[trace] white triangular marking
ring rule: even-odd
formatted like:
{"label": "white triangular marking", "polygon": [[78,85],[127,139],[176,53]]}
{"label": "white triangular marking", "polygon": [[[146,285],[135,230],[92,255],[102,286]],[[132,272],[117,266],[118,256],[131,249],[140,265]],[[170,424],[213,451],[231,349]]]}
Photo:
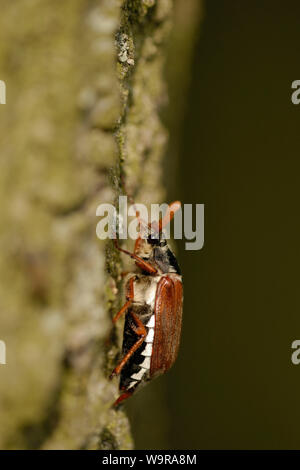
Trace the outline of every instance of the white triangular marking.
{"label": "white triangular marking", "polygon": [[148,343],[152,343],[154,338],[154,329],[152,328],[150,328],[148,333],[145,339],[145,342]]}
{"label": "white triangular marking", "polygon": [[131,388],[136,385],[137,381],[135,380],[133,381],[132,381],[128,387],[128,389]]}
{"label": "white triangular marking", "polygon": [[142,379],[143,376],[146,371],[146,370],[142,368],[140,371],[132,375],[131,378],[138,381]]}
{"label": "white triangular marking", "polygon": [[141,355],[146,356],[151,356],[152,354],[152,343],[147,343],[145,348],[143,352],[142,351]]}
{"label": "white triangular marking", "polygon": [[155,325],[155,315],[152,315],[150,319],[146,325],[146,326],[150,328],[151,327],[152,329]]}
{"label": "white triangular marking", "polygon": [[142,364],[140,364],[140,366],[146,369],[150,369],[150,364],[151,362],[150,357],[145,357],[145,358]]}

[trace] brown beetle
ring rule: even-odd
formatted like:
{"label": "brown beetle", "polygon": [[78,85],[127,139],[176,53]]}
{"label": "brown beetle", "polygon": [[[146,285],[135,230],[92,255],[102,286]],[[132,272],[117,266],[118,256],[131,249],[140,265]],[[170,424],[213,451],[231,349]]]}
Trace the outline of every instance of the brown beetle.
{"label": "brown beetle", "polygon": [[146,236],[137,238],[135,245],[134,254],[120,248],[115,240],[116,246],[119,250],[134,259],[139,272],[130,274],[126,284],[126,302],[113,319],[113,323],[117,321],[123,313],[126,313],[123,338],[123,358],[111,374],[111,378],[120,374],[120,387],[121,394],[114,404],[116,406],[133,394],[137,388],[159,375],[167,371],[175,361],[178,352],[181,330],[183,297],[182,276],[176,259],[163,236],[163,229],[173,217],[175,212],[180,209],[181,203],[176,201],[169,205],[168,211],[161,221],[148,224]]}

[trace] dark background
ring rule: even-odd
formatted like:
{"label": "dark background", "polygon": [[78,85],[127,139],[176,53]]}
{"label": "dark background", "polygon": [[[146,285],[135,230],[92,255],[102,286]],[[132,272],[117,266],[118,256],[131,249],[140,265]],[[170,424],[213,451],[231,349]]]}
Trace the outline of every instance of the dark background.
{"label": "dark background", "polygon": [[191,80],[185,119],[180,140],[180,159],[176,189],[169,190],[169,200],[180,198],[183,203],[205,203],[205,247],[200,251],[185,251],[183,242],[178,244],[179,260],[183,271],[185,295],[183,332],[180,353],[176,364],[170,372],[140,392],[128,406],[137,448],[215,449],[242,448],[300,448],[299,423],[300,368],[291,363],[291,342],[300,338],[299,237],[300,106],[291,103],[291,82],[300,78],[300,2],[219,0],[205,2],[205,13],[194,52]]}

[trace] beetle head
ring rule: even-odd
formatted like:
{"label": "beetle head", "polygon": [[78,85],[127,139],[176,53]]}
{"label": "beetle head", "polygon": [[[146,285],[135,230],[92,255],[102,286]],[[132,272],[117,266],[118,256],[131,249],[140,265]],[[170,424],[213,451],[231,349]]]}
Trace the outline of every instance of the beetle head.
{"label": "beetle head", "polygon": [[169,205],[166,213],[162,219],[158,222],[156,221],[146,224],[140,221],[142,232],[142,237],[138,238],[136,242],[135,251],[143,259],[153,263],[163,272],[179,272],[179,268],[175,258],[167,243],[163,230],[170,222],[174,216],[175,212],[181,208],[180,202],[176,201]]}

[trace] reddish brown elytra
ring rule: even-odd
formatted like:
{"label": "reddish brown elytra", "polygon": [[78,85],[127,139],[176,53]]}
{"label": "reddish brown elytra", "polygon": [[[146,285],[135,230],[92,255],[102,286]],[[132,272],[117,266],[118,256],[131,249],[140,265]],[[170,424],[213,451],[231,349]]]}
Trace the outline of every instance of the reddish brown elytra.
{"label": "reddish brown elytra", "polygon": [[136,241],[133,253],[121,249],[115,240],[117,249],[134,259],[139,272],[131,273],[126,284],[126,302],[113,319],[113,323],[117,321],[123,313],[126,313],[123,338],[123,357],[110,376],[120,375],[120,388],[121,394],[114,404],[116,406],[129,397],[140,387],[153,378],[167,371],[175,361],[178,351],[181,331],[183,296],[182,278],[178,264],[175,257],[163,236],[163,229],[170,221],[182,205],[177,201],[169,205],[167,213],[159,223],[154,222],[144,227],[147,231],[145,237],[139,237]]}

